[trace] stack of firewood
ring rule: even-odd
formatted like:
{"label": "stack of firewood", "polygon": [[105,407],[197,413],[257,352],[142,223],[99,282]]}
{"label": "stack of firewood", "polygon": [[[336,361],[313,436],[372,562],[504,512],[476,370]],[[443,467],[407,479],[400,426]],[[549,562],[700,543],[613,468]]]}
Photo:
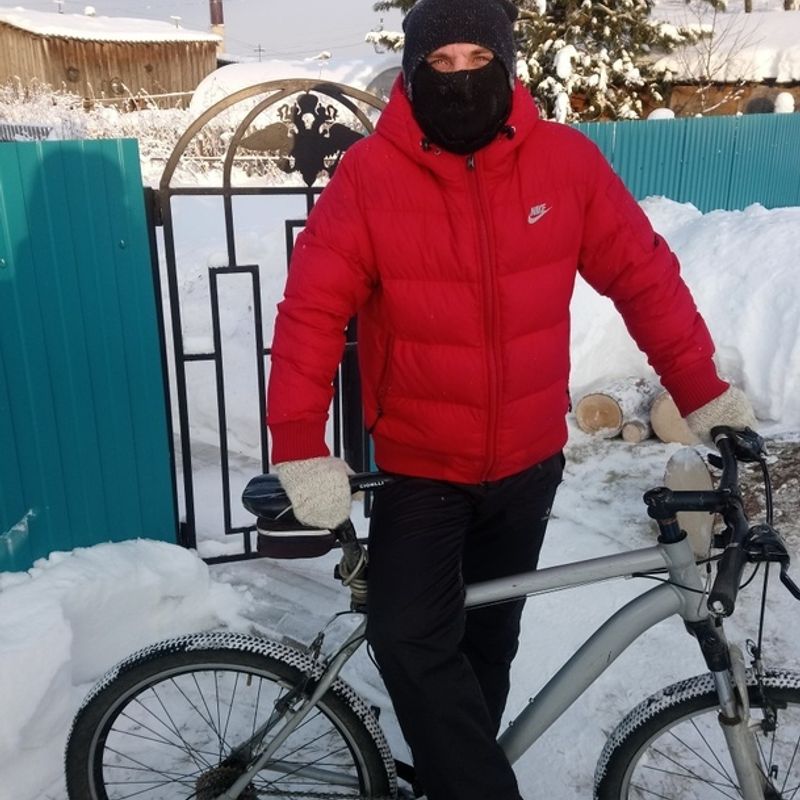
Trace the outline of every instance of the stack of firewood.
{"label": "stack of firewood", "polygon": [[605,438],[621,436],[624,441],[638,443],[654,435],[664,442],[677,442],[685,444],[694,444],[698,442],[682,418],[670,395],[656,383],[642,378],[625,378],[614,380],[583,396],[575,406],[575,415],[578,426],[582,431]]}

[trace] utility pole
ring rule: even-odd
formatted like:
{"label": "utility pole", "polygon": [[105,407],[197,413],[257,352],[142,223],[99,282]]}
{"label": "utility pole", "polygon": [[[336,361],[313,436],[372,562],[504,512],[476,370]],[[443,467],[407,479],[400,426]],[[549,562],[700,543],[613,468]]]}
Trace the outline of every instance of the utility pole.
{"label": "utility pole", "polygon": [[255,51],[258,57],[258,61],[261,62],[262,60],[262,55],[266,52],[259,43],[256,48],[254,48]]}

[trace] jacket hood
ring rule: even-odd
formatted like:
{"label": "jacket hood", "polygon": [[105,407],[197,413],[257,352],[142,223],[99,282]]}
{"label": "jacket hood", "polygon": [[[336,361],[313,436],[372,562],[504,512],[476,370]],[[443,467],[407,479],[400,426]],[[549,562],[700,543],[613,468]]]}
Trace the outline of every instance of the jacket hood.
{"label": "jacket hood", "polygon": [[[445,151],[427,142],[425,135],[414,117],[410,102],[406,93],[402,76],[398,76],[393,86],[389,101],[382,113],[375,128],[376,133],[389,141],[414,161],[435,172],[446,174],[455,169],[460,174],[463,168],[464,156]],[[538,108],[528,90],[517,79],[512,100],[512,109],[506,124],[506,130],[500,133],[494,141],[479,150],[482,160],[490,166],[501,167],[501,163],[520,147],[523,141],[528,137],[539,120]]]}

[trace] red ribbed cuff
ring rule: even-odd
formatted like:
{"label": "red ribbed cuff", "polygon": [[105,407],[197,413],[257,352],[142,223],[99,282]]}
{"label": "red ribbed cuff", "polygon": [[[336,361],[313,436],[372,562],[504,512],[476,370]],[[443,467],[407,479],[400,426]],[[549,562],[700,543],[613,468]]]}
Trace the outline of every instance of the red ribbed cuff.
{"label": "red ribbed cuff", "polygon": [[325,442],[326,420],[318,422],[289,422],[271,425],[269,427],[272,439],[272,453],[271,460],[273,464],[330,455],[330,451]]}
{"label": "red ribbed cuff", "polygon": [[678,409],[683,417],[692,412],[719,396],[728,388],[729,384],[718,376],[713,362],[709,359],[698,363],[687,369],[675,375],[662,377],[662,383],[672,397]]}

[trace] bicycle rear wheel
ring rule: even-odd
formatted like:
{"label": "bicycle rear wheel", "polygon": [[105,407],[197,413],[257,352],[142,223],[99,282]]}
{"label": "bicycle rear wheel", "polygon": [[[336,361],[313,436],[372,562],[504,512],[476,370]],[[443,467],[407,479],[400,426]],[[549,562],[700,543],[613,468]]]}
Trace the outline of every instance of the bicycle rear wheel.
{"label": "bicycle rear wheel", "polygon": [[[630,712],[610,736],[598,763],[595,778],[595,797],[599,800],[645,800],[656,798],[675,800],[716,800],[741,797],[722,730],[717,720],[718,701],[711,675],[705,674],[673,685],[650,697]],[[767,673],[763,681],[765,690],[763,697],[751,673],[747,674],[751,712],[762,769],[772,780],[771,798],[786,800],[800,796],[800,673],[781,669]],[[774,730],[765,717],[765,708],[776,713]]]}
{"label": "bicycle rear wheel", "polygon": [[[278,730],[288,711],[287,697],[300,686],[301,696],[308,696],[315,686],[315,667],[305,654],[274,642],[230,634],[202,634],[164,642],[136,654],[111,671],[89,697],[75,718],[65,754],[69,800],[211,800],[228,789],[246,768],[235,750],[266,723]],[[240,795],[241,800],[268,798],[314,799],[389,798],[396,794],[394,762],[373,713],[344,682],[337,680]],[[260,742],[269,744],[270,730]]]}

